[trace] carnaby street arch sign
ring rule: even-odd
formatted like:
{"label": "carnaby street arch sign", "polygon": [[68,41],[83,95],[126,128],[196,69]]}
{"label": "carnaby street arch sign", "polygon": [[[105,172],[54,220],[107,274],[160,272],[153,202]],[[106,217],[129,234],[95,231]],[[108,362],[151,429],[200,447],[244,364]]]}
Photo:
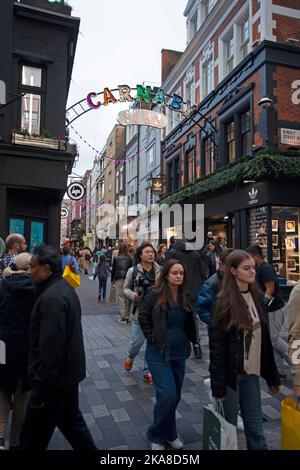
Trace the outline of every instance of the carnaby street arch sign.
{"label": "carnaby street arch sign", "polygon": [[172,110],[182,113],[187,116],[190,114],[192,108],[189,102],[185,102],[181,96],[177,94],[169,95],[161,88],[152,88],[149,86],[137,85],[134,89],[125,84],[113,89],[106,87],[100,92],[91,92],[84,98],[67,109],[66,116],[66,126],[69,125],[79,117],[89,111],[98,109],[102,106],[106,106],[110,104],[123,103],[127,102],[130,103],[135,102],[139,104],[143,102],[151,105],[166,106]]}

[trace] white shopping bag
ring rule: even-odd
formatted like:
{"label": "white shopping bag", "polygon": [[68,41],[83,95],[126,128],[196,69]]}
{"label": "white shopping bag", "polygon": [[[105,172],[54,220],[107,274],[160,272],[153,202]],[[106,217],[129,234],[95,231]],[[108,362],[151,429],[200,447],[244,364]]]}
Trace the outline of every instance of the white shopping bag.
{"label": "white shopping bag", "polygon": [[204,407],[203,426],[203,450],[238,450],[237,441],[237,434],[236,427],[225,420],[223,406],[218,400],[218,412],[211,403]]}

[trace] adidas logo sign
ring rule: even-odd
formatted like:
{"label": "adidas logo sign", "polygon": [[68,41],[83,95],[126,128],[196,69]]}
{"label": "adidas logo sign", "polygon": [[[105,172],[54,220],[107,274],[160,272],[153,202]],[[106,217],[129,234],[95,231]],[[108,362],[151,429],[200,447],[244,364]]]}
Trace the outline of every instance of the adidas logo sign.
{"label": "adidas logo sign", "polygon": [[250,198],[249,202],[250,206],[251,204],[255,204],[259,201],[255,198],[257,198],[258,190],[253,187],[252,187],[251,191],[248,192],[249,198]]}

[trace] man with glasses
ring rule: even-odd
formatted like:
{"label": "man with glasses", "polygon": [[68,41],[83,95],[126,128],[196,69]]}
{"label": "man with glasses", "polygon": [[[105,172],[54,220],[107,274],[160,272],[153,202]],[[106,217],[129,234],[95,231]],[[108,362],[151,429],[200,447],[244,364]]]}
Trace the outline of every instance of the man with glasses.
{"label": "man with glasses", "polygon": [[[23,235],[16,233],[15,233],[8,235],[8,236],[5,241],[6,248],[6,252],[1,260],[1,265],[3,266],[3,270],[7,267],[9,267],[14,261],[16,256],[21,253],[26,251],[27,247],[26,241]],[[2,271],[1,270],[0,275],[1,276],[2,275]]]}

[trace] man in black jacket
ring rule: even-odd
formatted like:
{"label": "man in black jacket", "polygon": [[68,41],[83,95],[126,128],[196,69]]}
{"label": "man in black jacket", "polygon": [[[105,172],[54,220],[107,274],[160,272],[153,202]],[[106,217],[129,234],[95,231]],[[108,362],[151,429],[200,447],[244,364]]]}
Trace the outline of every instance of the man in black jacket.
{"label": "man in black jacket", "polygon": [[[200,257],[196,251],[187,249],[186,240],[176,240],[175,244],[172,247],[166,254],[166,259],[176,259],[185,265],[187,272],[187,290],[189,297],[189,301],[195,310],[195,307],[198,293],[203,281],[203,276]],[[194,355],[196,359],[202,359],[202,352],[200,342],[200,327],[198,314],[194,310],[194,319],[196,324],[197,336],[197,343],[193,344]]]}
{"label": "man in black jacket", "polygon": [[37,287],[37,298],[32,313],[30,335],[29,358],[29,380],[32,390],[21,434],[20,445],[21,449],[30,449],[45,450],[57,425],[60,430],[75,450],[97,450],[79,407],[78,385],[85,377],[85,357],[81,321],[81,308],[79,300],[74,290],[61,276],[61,262],[59,253],[55,249],[44,245],[35,248],[31,263],[31,277],[33,282]]}

